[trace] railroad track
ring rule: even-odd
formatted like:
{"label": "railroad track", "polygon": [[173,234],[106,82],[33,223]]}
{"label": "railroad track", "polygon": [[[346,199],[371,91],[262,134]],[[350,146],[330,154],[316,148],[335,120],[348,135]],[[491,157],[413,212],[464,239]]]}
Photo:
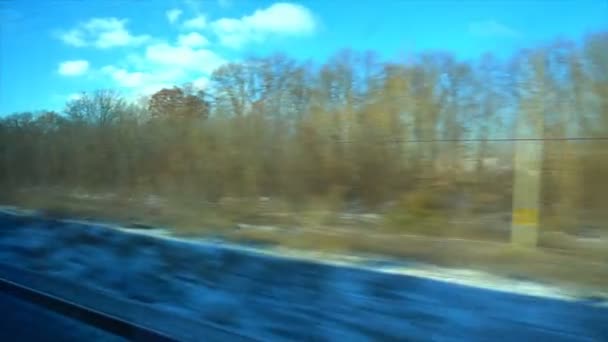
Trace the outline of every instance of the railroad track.
{"label": "railroad track", "polygon": [[[26,270],[18,269],[8,265],[0,264],[0,292],[10,296],[35,305],[68,318],[81,322],[88,326],[93,327],[130,341],[162,342],[177,341],[222,341],[226,340],[235,341],[259,341],[259,340],[208,322],[180,317],[138,304],[126,302],[112,297],[105,293],[83,289],[77,285]],[[33,288],[25,284],[44,284],[50,291]],[[69,297],[78,299],[74,300],[65,299]],[[100,305],[92,305],[94,302]]]}
{"label": "railroad track", "polygon": [[0,278],[0,291],[20,299],[30,302],[54,312],[79,321],[132,341],[156,341],[161,342],[178,341],[177,339],[156,330],[139,325],[133,322],[129,322],[120,318],[78,304],[3,278]]}

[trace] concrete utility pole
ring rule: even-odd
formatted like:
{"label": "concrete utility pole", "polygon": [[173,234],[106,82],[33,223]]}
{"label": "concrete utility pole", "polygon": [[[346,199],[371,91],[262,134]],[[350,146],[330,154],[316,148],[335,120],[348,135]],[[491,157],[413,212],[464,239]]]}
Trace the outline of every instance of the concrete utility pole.
{"label": "concrete utility pole", "polygon": [[[543,158],[543,140],[517,140],[515,144],[513,193],[511,237],[511,244],[528,247],[535,247],[538,241],[539,233],[539,214],[541,195],[541,177]],[[521,105],[517,119],[516,138],[543,138],[544,132],[545,101],[548,94],[545,77],[546,57],[543,53],[538,53],[531,56],[529,61],[531,74],[523,95],[520,100]]]}
{"label": "concrete utility pole", "polygon": [[512,244],[529,247],[534,247],[537,245],[539,224],[539,212],[543,142],[541,141],[517,141],[515,149],[514,166],[513,207],[512,216],[511,239]]}

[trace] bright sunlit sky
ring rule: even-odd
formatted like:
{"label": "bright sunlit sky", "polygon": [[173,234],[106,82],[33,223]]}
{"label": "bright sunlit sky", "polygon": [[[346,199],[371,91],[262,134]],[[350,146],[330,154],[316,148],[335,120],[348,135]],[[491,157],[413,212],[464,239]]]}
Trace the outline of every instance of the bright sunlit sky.
{"label": "bright sunlit sky", "polygon": [[487,51],[506,57],[518,48],[549,41],[560,36],[576,39],[591,31],[608,29],[608,0],[567,0],[452,1],[379,0],[375,1],[323,0],[292,2],[279,2],[255,0],[157,1],[131,0],[77,1],[73,0],[51,1],[32,0],[0,1],[0,115],[18,111],[46,109],[60,110],[65,101],[83,91],[105,88],[119,89],[129,96],[151,92],[160,88],[190,81],[199,86],[204,86],[212,70],[226,61],[237,61],[251,54],[260,55],[282,52],[296,58],[322,61],[342,48],[376,51],[386,58],[396,58],[412,52],[427,50],[450,51],[460,58],[473,58]]}

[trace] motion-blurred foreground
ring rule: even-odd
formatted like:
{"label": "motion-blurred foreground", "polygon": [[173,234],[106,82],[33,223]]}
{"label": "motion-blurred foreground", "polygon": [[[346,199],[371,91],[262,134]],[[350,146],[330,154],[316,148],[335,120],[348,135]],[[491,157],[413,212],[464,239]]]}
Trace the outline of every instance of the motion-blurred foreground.
{"label": "motion-blurred foreground", "polygon": [[[608,338],[608,308],[577,289],[565,290],[528,282],[501,279],[471,272],[459,272],[400,262],[361,260],[320,259],[304,255],[285,257],[284,253],[250,249],[224,244],[150,236],[150,232],[129,230],[113,225],[88,224],[74,221],[60,221],[6,212],[0,215],[2,228],[0,261],[41,276],[37,288],[90,307],[157,330],[183,341],[248,339],[261,341],[326,340],[330,341],[407,340],[456,340],[533,339],[599,341]],[[0,276],[20,276],[2,265]],[[220,337],[211,329],[222,329]],[[458,285],[462,280],[473,286]]]}

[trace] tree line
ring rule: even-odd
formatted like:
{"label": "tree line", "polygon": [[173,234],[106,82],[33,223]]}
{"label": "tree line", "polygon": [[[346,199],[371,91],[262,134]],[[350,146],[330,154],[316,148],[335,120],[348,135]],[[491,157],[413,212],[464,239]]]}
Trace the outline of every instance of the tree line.
{"label": "tree line", "polygon": [[[345,203],[356,203],[369,208],[415,196],[423,208],[445,208],[446,194],[467,192],[474,195],[472,203],[509,205],[512,177],[513,143],[490,141],[494,138],[518,137],[535,127],[542,137],[608,137],[608,32],[597,32],[577,42],[559,40],[519,52],[509,58],[500,59],[487,54],[473,61],[462,61],[445,52],[423,53],[399,60],[382,60],[373,52],[341,51],[321,65],[277,55],[224,65],[214,72],[205,92],[188,85],[162,90],[136,103],[126,101],[118,91],[104,90],[85,94],[67,103],[61,112],[47,111],[17,113],[0,118],[0,185],[4,190],[43,186],[93,191],[146,192],[203,198],[214,202],[225,197],[280,197],[296,203],[317,198],[338,197]],[[590,141],[547,141],[543,150],[543,196],[545,213],[579,214],[606,209],[608,185],[602,178],[608,170],[607,140]],[[523,130],[516,128],[517,120],[526,123]]]}

